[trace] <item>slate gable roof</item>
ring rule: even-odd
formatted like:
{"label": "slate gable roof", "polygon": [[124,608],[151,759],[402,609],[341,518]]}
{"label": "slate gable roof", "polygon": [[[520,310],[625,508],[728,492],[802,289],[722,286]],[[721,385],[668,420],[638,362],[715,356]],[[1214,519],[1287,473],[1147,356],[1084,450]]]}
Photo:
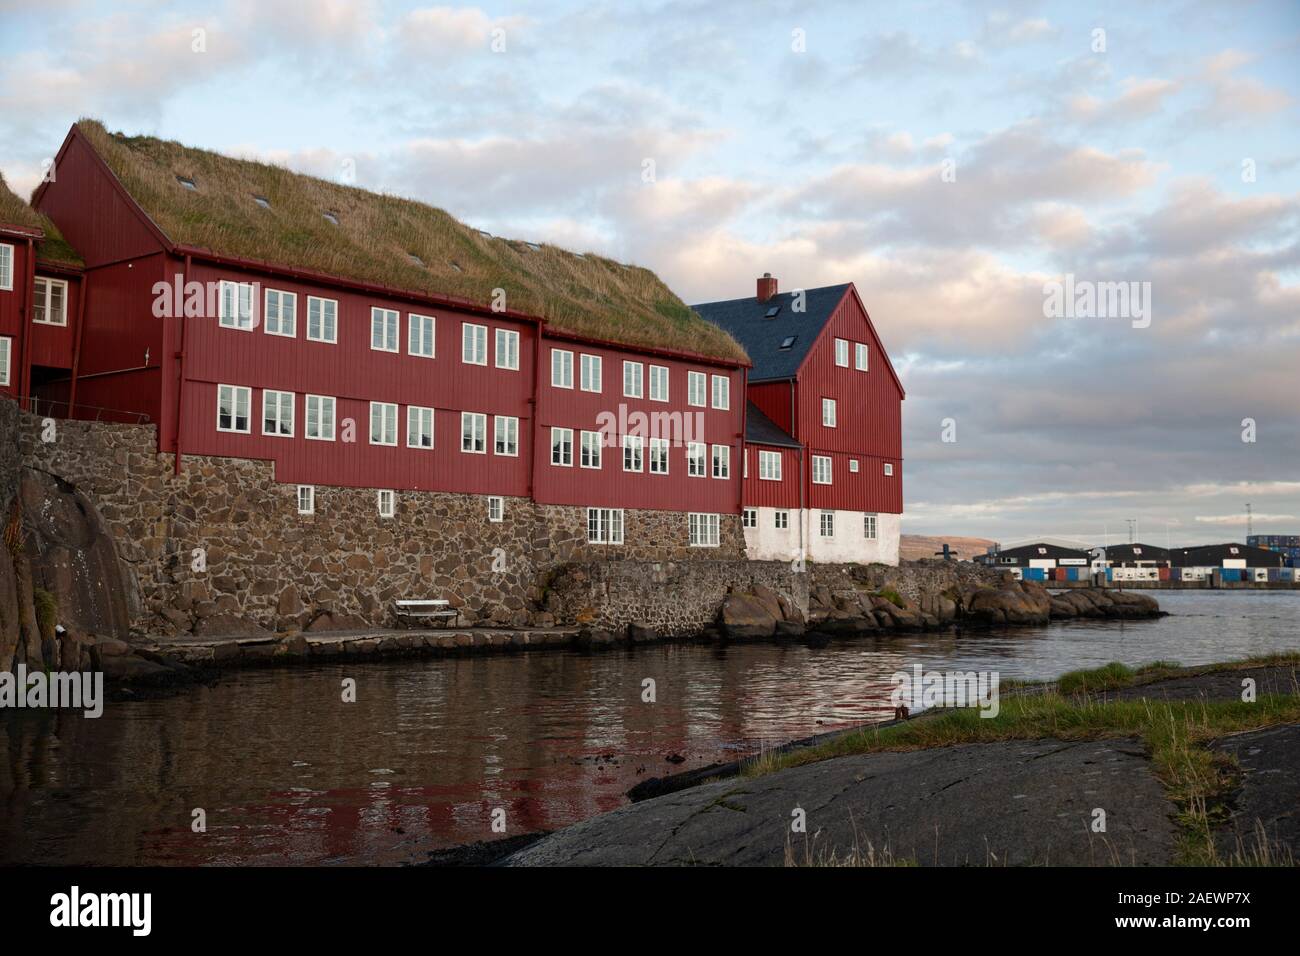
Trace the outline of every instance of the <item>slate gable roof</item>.
{"label": "slate gable roof", "polygon": [[[727,332],[742,345],[753,363],[749,381],[754,382],[793,378],[811,347],[850,287],[850,283],[804,290],[804,311],[796,312],[793,308],[795,292],[780,293],[764,303],[753,297],[692,305],[692,309],[705,319]],[[772,318],[767,318],[767,313],[774,308],[778,310]],[[780,348],[787,339],[794,339],[787,348]]]}

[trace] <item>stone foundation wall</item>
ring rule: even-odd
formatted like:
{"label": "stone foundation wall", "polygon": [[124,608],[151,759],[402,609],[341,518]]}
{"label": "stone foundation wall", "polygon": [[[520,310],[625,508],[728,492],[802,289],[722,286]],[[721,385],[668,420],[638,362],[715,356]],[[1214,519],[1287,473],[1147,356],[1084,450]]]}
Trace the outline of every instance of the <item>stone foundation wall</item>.
{"label": "stone foundation wall", "polygon": [[575,563],[559,569],[552,578],[546,596],[546,606],[557,622],[615,630],[636,622],[671,637],[692,634],[714,625],[725,596],[732,591],[746,591],[760,585],[790,600],[807,616],[813,592],[820,587],[833,592],[867,588],[874,590],[890,588],[925,608],[946,592],[955,594],[996,579],[997,573],[969,563],[934,561],[909,562],[899,566],[823,564],[807,563],[801,567],[789,562],[738,559],[690,562],[626,562],[594,564]]}
{"label": "stone foundation wall", "polygon": [[298,515],[295,485],[276,483],[270,462],[185,456],[181,475],[173,475],[173,457],[156,453],[155,427],[57,420],[52,442],[43,440],[39,418],[14,411],[23,466],[59,476],[85,494],[98,509],[139,592],[139,609],[131,625],[137,632],[214,634],[320,627],[374,627],[392,623],[391,604],[398,598],[447,598],[461,614],[456,624],[546,625],[554,619],[542,605],[553,569],[576,561],[594,567],[660,561],[692,566],[745,553],[739,516],[723,515],[721,548],[689,548],[685,513],[626,510],[623,546],[588,545],[584,508],[535,504],[527,499],[507,498],[503,522],[488,522],[484,496],[428,492],[398,492],[395,518],[379,518],[374,490],[317,486],[314,516]]}

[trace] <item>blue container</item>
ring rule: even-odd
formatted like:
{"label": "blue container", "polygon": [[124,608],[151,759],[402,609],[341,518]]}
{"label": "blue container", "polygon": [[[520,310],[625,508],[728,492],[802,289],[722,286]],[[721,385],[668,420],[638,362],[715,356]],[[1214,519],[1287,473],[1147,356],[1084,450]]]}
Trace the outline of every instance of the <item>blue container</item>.
{"label": "blue container", "polygon": [[1076,581],[1080,580],[1079,574],[1081,569],[1074,567],[1066,568],[1066,581]]}
{"label": "blue container", "polygon": [[1220,568],[1221,580],[1225,582],[1238,582],[1242,581],[1242,573],[1241,569],[1229,568]]}
{"label": "blue container", "polygon": [[1106,580],[1109,582],[1113,580],[1113,569],[1108,567],[1106,570]]}
{"label": "blue container", "polygon": [[1023,572],[1023,580],[1046,581],[1045,569],[1041,568],[1025,568]]}
{"label": "blue container", "polygon": [[1281,569],[1277,568],[1268,568],[1268,582],[1277,582],[1281,580]]}

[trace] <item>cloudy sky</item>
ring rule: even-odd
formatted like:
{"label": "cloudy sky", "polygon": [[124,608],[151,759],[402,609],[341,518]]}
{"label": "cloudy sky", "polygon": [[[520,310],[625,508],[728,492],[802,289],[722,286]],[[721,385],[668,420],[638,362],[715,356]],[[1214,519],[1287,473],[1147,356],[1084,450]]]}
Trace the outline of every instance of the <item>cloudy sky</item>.
{"label": "cloudy sky", "polygon": [[[651,266],[688,302],[752,295],[754,276],[769,270],[788,288],[855,281],[905,385],[906,531],[1013,539],[1040,533],[1125,541],[1131,517],[1151,544],[1241,539],[1250,501],[1257,532],[1300,533],[1300,3],[906,3],[902,4],[735,2],[517,3],[459,7],[377,2],[234,0],[164,4],[0,1],[0,170],[25,193],[77,116],[333,177],[351,162],[360,185],[424,199],[496,234],[555,242]],[[1045,286],[1071,274],[1077,283],[1150,282],[1150,321],[1113,314],[1044,316]]]}

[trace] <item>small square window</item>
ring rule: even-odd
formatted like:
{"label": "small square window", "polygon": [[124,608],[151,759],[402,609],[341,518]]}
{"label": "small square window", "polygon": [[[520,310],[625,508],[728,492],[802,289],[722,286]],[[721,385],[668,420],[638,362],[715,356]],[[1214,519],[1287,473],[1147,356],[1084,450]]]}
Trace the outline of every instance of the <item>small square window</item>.
{"label": "small square window", "polygon": [[315,487],[311,485],[299,485],[297,488],[297,510],[299,515],[310,515],[314,514],[315,495]]}
{"label": "small square window", "polygon": [[489,522],[498,523],[503,521],[504,513],[504,499],[499,496],[488,496],[488,518]]}
{"label": "small square window", "polygon": [[377,499],[378,513],[381,518],[392,518],[395,514],[395,492],[392,490],[379,490],[377,494]]}
{"label": "small square window", "polygon": [[849,471],[852,473],[859,473],[859,461],[856,459],[849,459]]}
{"label": "small square window", "polygon": [[754,508],[745,508],[742,513],[742,526],[745,528],[756,528],[758,523],[758,511]]}
{"label": "small square window", "polygon": [[890,477],[894,476],[894,467],[892,463],[885,463],[883,467],[885,476]]}

